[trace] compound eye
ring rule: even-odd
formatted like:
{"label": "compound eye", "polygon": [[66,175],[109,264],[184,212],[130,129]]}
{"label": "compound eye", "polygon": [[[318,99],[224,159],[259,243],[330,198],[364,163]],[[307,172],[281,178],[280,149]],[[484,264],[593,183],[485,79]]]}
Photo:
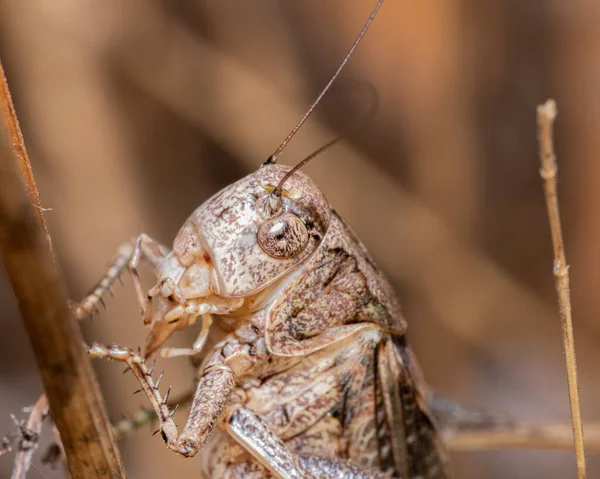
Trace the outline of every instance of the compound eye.
{"label": "compound eye", "polygon": [[304,251],[309,241],[309,237],[307,229],[305,225],[297,216],[290,214],[284,214],[284,215],[265,221],[260,227],[257,234],[257,241],[261,249],[268,255],[277,259],[287,259],[292,258]]}

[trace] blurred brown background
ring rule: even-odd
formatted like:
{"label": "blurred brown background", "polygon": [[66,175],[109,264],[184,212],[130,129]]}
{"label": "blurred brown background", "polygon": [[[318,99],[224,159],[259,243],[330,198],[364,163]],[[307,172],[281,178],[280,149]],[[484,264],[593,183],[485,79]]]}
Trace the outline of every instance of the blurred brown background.
{"label": "blurred brown background", "polygon": [[[388,1],[342,77],[308,124],[287,149],[282,161],[292,165],[333,137],[368,119],[367,123],[306,168],[363,241],[396,286],[410,324],[410,338],[430,384],[458,399],[523,418],[568,420],[568,404],[552,273],[552,255],[539,178],[534,107],[551,95],[560,106],[556,135],[560,169],[560,194],[571,273],[584,420],[600,420],[600,382],[596,374],[600,353],[600,296],[595,290],[600,274],[600,135],[595,131],[600,119],[600,3],[588,1],[453,0],[412,2]],[[168,244],[192,209],[221,188],[255,169],[276,147],[329,78],[370,12],[373,0],[149,1],[1,0],[0,5],[0,49],[23,128],[54,241],[73,298],[80,298],[96,282],[119,244],[142,231]],[[3,275],[0,279],[0,432],[11,429],[9,414],[33,403],[41,390],[29,344],[19,320],[10,290]],[[453,454],[457,478],[575,477],[574,457],[566,452],[494,451]],[[198,477],[199,462],[174,456],[146,428],[122,443],[130,478]],[[140,345],[144,333],[129,281],[96,322],[83,324],[86,338]],[[96,363],[113,418],[146,404],[130,393],[138,387],[116,364]],[[185,359],[163,363],[176,392],[190,388],[192,372]],[[64,477],[38,464],[30,477]],[[12,457],[0,459],[0,476],[8,478]],[[590,478],[599,474],[600,460],[590,455]],[[366,118],[376,99],[380,105],[375,117]],[[175,340],[182,344],[194,337],[191,331]]]}

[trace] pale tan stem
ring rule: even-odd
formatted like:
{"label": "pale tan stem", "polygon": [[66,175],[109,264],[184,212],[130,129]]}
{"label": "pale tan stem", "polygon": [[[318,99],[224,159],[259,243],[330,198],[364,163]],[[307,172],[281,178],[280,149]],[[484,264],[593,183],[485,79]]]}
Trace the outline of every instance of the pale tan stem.
{"label": "pale tan stem", "polygon": [[554,270],[555,282],[558,295],[560,320],[563,338],[563,345],[566,362],[567,376],[573,428],[578,476],[579,479],[586,479],[586,464],[584,447],[583,428],[581,416],[576,361],[571,309],[568,266],[566,260],[563,241],[557,194],[557,167],[554,149],[552,132],[554,120],[556,116],[556,103],[552,100],[548,100],[545,104],[538,106],[537,113],[540,155],[541,165],[540,173],[542,177],[554,251]]}

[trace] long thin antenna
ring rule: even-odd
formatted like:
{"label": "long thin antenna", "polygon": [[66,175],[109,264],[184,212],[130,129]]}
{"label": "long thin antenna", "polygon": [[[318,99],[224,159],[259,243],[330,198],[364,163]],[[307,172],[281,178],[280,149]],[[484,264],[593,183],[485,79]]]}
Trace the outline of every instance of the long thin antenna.
{"label": "long thin antenna", "polygon": [[577,475],[578,479],[583,479],[587,478],[584,445],[583,427],[581,416],[573,329],[571,308],[568,265],[566,259],[558,204],[556,179],[557,175],[557,167],[552,134],[553,125],[556,115],[556,103],[552,100],[548,100],[545,104],[538,106],[537,111],[541,166],[540,173],[542,178],[554,252],[554,270],[555,282],[558,295],[560,317],[567,371],[567,377],[576,457]]}
{"label": "long thin antenna", "polygon": [[378,1],[372,12],[355,41],[336,71],[330,80],[304,115],[272,155],[266,160],[265,165],[276,163],[278,157],[308,118],[339,75],[342,70],[361,41],[377,13],[384,0],[378,0]]}
{"label": "long thin antenna", "polygon": [[281,196],[282,192],[283,184],[297,171],[305,165],[311,160],[320,154],[327,149],[331,147],[343,139],[344,137],[340,136],[325,144],[312,153],[301,161],[290,170],[280,181],[276,187],[271,194],[274,196]]}
{"label": "long thin antenna", "polygon": [[[272,213],[279,211],[281,206],[281,198],[283,190],[283,186],[290,177],[310,161],[319,155],[345,138],[349,133],[348,131],[345,135],[341,135],[331,140],[314,151],[298,163],[281,179],[275,188],[271,193],[269,203]],[[376,90],[372,89],[374,101],[371,106],[369,112],[366,116],[367,121],[371,119],[377,111],[379,107],[379,98]],[[364,120],[359,123],[361,125],[366,122]],[[352,130],[357,129],[356,125]]]}

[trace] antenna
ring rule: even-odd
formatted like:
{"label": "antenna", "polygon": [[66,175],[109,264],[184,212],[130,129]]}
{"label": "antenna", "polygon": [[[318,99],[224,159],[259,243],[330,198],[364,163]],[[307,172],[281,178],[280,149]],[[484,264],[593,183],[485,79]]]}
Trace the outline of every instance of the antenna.
{"label": "antenna", "polygon": [[279,198],[282,194],[283,185],[292,175],[306,164],[315,157],[327,149],[331,147],[343,139],[343,137],[339,136],[319,148],[301,161],[290,170],[280,181],[272,192],[271,196]]}
{"label": "antenna", "polygon": [[[348,52],[332,77],[304,115],[287,136],[271,156],[267,159],[263,165],[267,165],[276,163],[278,157],[308,118],[339,75],[342,70],[361,41],[377,13],[384,0],[378,0],[371,14]],[[288,178],[296,170],[315,155],[310,155],[312,156],[304,160],[289,173],[285,176],[284,180]],[[280,197],[281,192],[282,180],[276,189]],[[322,151],[323,148],[317,151]]]}
{"label": "antenna", "polygon": [[[277,206],[277,200],[281,197],[284,183],[295,173],[313,159],[345,138],[349,132],[347,134],[336,137],[320,147],[302,160],[291,169],[279,182],[274,190],[269,195],[276,199],[272,202],[274,206]],[[374,100],[366,116],[367,119],[371,119],[377,111],[379,107],[379,97],[377,91],[371,86],[373,85],[367,83],[365,85],[371,88],[371,91],[374,95]],[[365,122],[361,121],[359,126]],[[358,127],[355,126],[352,130]]]}

